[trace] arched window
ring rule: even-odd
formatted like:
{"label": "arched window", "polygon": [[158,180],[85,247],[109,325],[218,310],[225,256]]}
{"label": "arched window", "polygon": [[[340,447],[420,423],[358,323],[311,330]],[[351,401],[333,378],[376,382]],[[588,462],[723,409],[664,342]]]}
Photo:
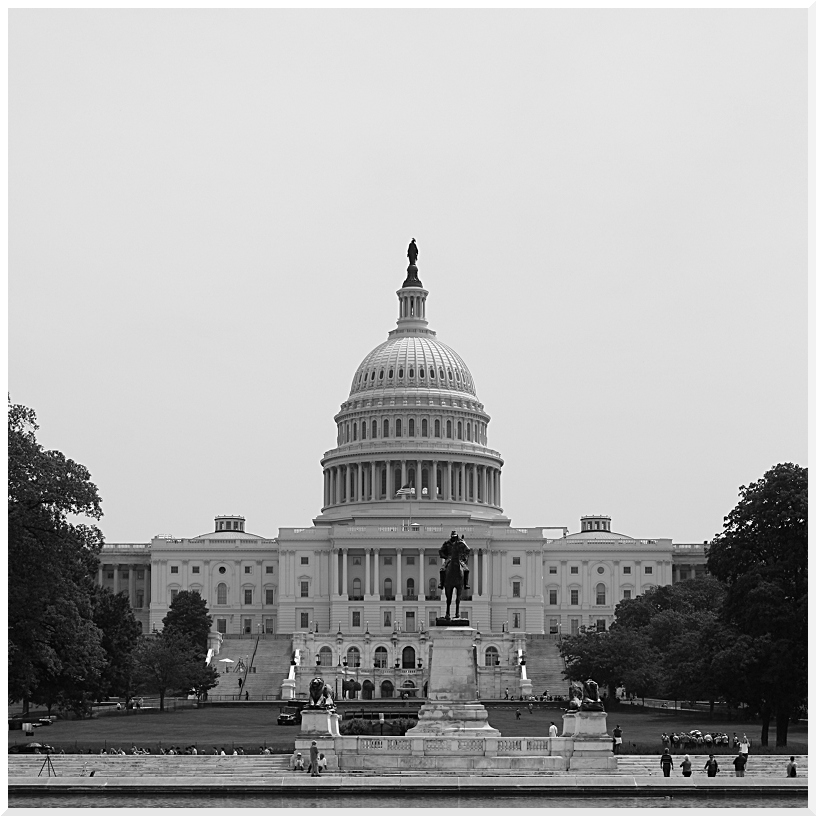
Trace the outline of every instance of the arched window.
{"label": "arched window", "polygon": [[415,422],[413,418],[409,420],[408,437],[413,437],[415,434]]}
{"label": "arched window", "polygon": [[374,656],[374,667],[377,668],[383,669],[388,667],[388,653],[386,647],[380,646],[375,649]]}
{"label": "arched window", "polygon": [[371,435],[372,439],[377,438],[377,421],[373,419],[371,427]]}
{"label": "arched window", "polygon": [[438,438],[441,436],[441,424],[439,419],[434,419],[434,436]]}
{"label": "arched window", "polygon": [[333,666],[333,654],[332,649],[328,646],[322,646],[319,652],[320,665],[328,668]]}
{"label": "arched window", "polygon": [[385,578],[383,582],[383,594],[385,597],[392,598],[393,596],[393,586],[391,578]]}
{"label": "arched window", "polygon": [[606,591],[605,584],[599,583],[596,587],[596,605],[606,605]]}
{"label": "arched window", "polygon": [[[462,422],[458,420],[457,425],[457,438],[461,440],[463,438],[462,431]],[[363,438],[365,438],[365,425],[363,425]]]}
{"label": "arched window", "polygon": [[436,597],[437,593],[437,580],[434,578],[430,578],[428,586],[428,596],[431,598]]}
{"label": "arched window", "polygon": [[360,652],[358,648],[354,646],[352,646],[348,649],[346,657],[347,661],[349,667],[356,668],[360,667]]}
{"label": "arched window", "polygon": [[419,377],[424,379],[425,373],[424,367],[420,367],[419,372]]}
{"label": "arched window", "polygon": [[390,420],[386,419],[383,422],[383,437],[387,438],[388,436],[389,438],[390,428],[389,421]]}
{"label": "arched window", "polygon": [[217,599],[216,603],[223,605],[227,603],[227,585],[224,583],[219,583],[217,587]]}
{"label": "arched window", "polygon": [[386,470],[383,468],[381,471],[381,481],[380,492],[382,496],[385,496],[387,489],[387,477]]}
{"label": "arched window", "polygon": [[409,378],[413,378],[414,376],[414,371],[413,367],[410,367],[408,372],[408,376]]}
{"label": "arched window", "polygon": [[428,423],[427,419],[422,418],[421,424],[422,436],[427,438],[428,434]]}
{"label": "arched window", "polygon": [[407,669],[416,669],[416,664],[415,650],[410,646],[406,646],[402,652],[402,668]]}
{"label": "arched window", "polygon": [[364,420],[361,425],[361,437],[364,441],[367,437],[367,432],[366,423]]}
{"label": "arched window", "polygon": [[406,596],[415,596],[415,583],[413,578],[408,578],[406,582]]}
{"label": "arched window", "polygon": [[357,424],[356,421],[353,425],[353,441],[357,441]]}
{"label": "arched window", "polygon": [[497,666],[499,663],[499,654],[497,648],[493,646],[488,646],[485,651],[485,666]]}
{"label": "arched window", "polygon": [[354,578],[352,582],[352,595],[356,598],[362,597],[362,584],[360,578]]}
{"label": "arched window", "polygon": [[451,420],[447,420],[446,425],[446,437],[448,438],[452,438],[452,422]]}
{"label": "arched window", "polygon": [[393,698],[394,687],[392,682],[386,679],[381,685],[381,698]]}
{"label": "arched window", "polygon": [[402,423],[401,419],[398,418],[396,421],[395,432],[395,436],[397,437],[401,437],[402,435]]}
{"label": "arched window", "polygon": [[466,431],[466,435],[467,441],[471,441],[471,425],[469,421],[467,424]]}

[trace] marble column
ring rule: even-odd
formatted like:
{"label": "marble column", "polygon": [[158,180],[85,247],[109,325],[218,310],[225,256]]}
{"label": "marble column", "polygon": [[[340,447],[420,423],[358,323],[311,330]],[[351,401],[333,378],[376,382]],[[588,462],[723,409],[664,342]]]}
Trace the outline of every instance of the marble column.
{"label": "marble column", "polygon": [[145,603],[149,610],[149,608],[152,597],[152,565],[146,565],[145,580]]}
{"label": "marble column", "polygon": [[333,577],[332,582],[332,595],[340,595],[339,570],[339,554],[337,549],[333,549],[332,554]]}
{"label": "marble column", "polygon": [[396,600],[402,600],[402,565],[401,561],[402,557],[402,549],[396,549],[397,565],[397,577]]}
{"label": "marble column", "polygon": [[432,466],[429,492],[431,500],[436,501],[437,499],[437,474],[438,460],[432,460],[431,464]]}
{"label": "marble column", "polygon": [[473,595],[477,597],[481,596],[479,580],[479,556],[480,550],[474,550],[472,578]]}
{"label": "marble column", "polygon": [[343,590],[342,595],[347,598],[349,594],[348,569],[348,549],[346,546],[343,550]]}
{"label": "marble column", "polygon": [[370,561],[371,551],[368,547],[365,550],[365,582],[364,597],[367,598],[370,594]]}
{"label": "marble column", "polygon": [[136,599],[135,592],[135,565],[129,565],[128,590],[128,595],[131,608],[135,608],[135,603]]}
{"label": "marble column", "polygon": [[362,501],[362,464],[358,464],[356,468],[356,489],[355,500],[358,502]]}
{"label": "marble column", "polygon": [[119,565],[114,563],[113,567],[113,571],[114,575],[113,580],[113,594],[118,594],[119,590]]}
{"label": "marble column", "polygon": [[386,471],[386,494],[384,498],[388,500],[392,498],[394,493],[393,482],[393,468],[391,460],[386,460],[384,464]]}
{"label": "marble column", "polygon": [[344,487],[345,491],[344,498],[344,502],[346,503],[350,502],[350,465],[345,465],[345,472]]}
{"label": "marble column", "polygon": [[379,548],[374,548],[374,594],[377,599],[380,595],[379,572],[379,565],[380,555]]}
{"label": "marble column", "polygon": [[425,550],[421,548],[419,550],[419,580],[418,601],[424,601],[425,597],[425,587],[424,564]]}

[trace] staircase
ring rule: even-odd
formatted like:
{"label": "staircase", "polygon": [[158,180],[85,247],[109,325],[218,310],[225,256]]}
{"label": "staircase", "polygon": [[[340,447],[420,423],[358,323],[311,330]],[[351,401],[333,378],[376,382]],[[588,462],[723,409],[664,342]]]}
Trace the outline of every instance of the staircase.
{"label": "staircase", "polygon": [[[790,755],[750,755],[745,771],[745,778],[758,777],[785,778],[787,765]],[[659,755],[619,755],[615,775],[636,776],[663,776],[659,761]],[[735,777],[733,761],[735,753],[714,754],[720,768],[717,778],[728,777]],[[708,758],[707,754],[689,754],[692,765],[692,777],[706,775],[704,766]],[[797,755],[797,777],[807,777],[808,759],[807,755]],[[672,754],[674,765],[671,775],[675,777],[681,776],[680,764],[686,756],[684,752]]]}
{"label": "staircase", "polygon": [[[292,635],[263,634],[258,637],[242,639],[225,638],[212,663],[220,673],[219,685],[210,692],[209,699],[215,701],[233,696],[237,700],[239,692],[238,678],[246,681],[240,690],[242,697],[248,692],[250,700],[258,701],[262,700],[281,699],[281,683],[288,676],[292,653]],[[240,660],[251,669],[249,673],[235,671]],[[224,658],[233,659],[233,663],[223,663]]]}
{"label": "staircase", "polygon": [[528,679],[532,682],[532,694],[537,695],[543,694],[546,690],[550,695],[568,695],[568,683],[563,676],[564,663],[558,648],[556,636],[540,634],[527,634],[526,639],[526,670]]}

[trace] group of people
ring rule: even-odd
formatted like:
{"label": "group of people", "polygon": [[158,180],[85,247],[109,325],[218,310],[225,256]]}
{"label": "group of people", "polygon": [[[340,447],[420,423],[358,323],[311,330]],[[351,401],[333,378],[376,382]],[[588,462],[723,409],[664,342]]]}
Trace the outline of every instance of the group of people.
{"label": "group of people", "polygon": [[[211,753],[204,749],[199,749],[194,745],[190,745],[184,748],[180,746],[171,746],[167,748],[159,747],[157,754],[166,756],[179,755],[204,755],[237,756],[248,755],[253,752],[247,751],[241,746],[230,749],[213,747]],[[103,748],[99,751],[99,755],[119,755],[126,756],[127,752],[121,748]],[[152,755],[149,747],[140,748],[133,744],[130,753],[134,755]],[[272,755],[271,748],[264,746],[258,746],[257,755]],[[94,753],[93,749],[88,749],[89,754]]]}
{"label": "group of people", "polygon": [[[709,748],[716,746],[729,747],[729,738],[727,734],[720,732],[708,733],[704,734],[699,730],[694,729],[687,732],[673,733],[669,734],[664,732],[661,736],[663,747],[673,750],[683,750],[688,746],[703,746]],[[750,744],[746,735],[740,740],[735,732],[730,746],[735,749],[742,744],[746,744],[745,750],[746,754]]]}
{"label": "group of people", "polygon": [[504,700],[515,701],[517,698],[519,701],[542,702],[564,701],[565,699],[563,695],[550,695],[547,689],[543,694],[537,695],[519,695],[518,698],[511,694],[508,686],[504,693]]}
{"label": "group of people", "polygon": [[294,758],[292,765],[293,770],[298,771],[304,771],[308,773],[313,777],[318,776],[323,772],[327,770],[328,764],[327,760],[324,754],[318,750],[317,741],[312,741],[310,748],[309,763],[306,767],[301,752],[297,752]]}

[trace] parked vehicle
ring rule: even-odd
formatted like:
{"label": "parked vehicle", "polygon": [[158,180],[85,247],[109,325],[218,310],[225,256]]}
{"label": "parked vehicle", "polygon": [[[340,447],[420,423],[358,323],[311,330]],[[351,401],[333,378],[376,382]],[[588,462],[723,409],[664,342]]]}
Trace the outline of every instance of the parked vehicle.
{"label": "parked vehicle", "polygon": [[52,746],[36,742],[32,742],[22,745],[13,745],[9,747],[9,753],[17,754],[22,753],[28,753],[37,754],[53,752],[55,750]]}

